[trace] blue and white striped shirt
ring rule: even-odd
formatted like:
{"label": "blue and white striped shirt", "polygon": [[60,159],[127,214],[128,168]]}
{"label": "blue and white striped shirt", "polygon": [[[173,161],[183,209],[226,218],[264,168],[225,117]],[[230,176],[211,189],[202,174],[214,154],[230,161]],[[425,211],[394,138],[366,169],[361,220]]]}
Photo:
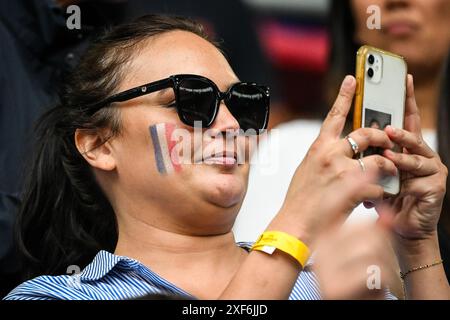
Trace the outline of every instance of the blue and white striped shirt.
{"label": "blue and white striped shirt", "polygon": [[[102,250],[95,257],[92,262],[77,275],[41,276],[25,282],[18,286],[6,296],[4,300],[117,300],[132,299],[151,294],[173,294],[190,298],[196,298],[189,294],[152,271],[141,263],[131,258],[116,255]],[[300,274],[290,295],[289,300],[312,300],[321,299],[319,287],[317,280],[311,269],[312,264],[308,263]],[[237,244],[246,249],[250,248],[251,244],[242,242]]]}

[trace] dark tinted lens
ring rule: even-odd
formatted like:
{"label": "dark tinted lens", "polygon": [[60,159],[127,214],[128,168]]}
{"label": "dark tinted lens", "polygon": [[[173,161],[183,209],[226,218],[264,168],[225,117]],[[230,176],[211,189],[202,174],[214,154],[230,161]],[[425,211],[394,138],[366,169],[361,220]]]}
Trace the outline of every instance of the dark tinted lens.
{"label": "dark tinted lens", "polygon": [[249,84],[238,84],[233,87],[231,91],[226,104],[232,114],[238,121],[240,126],[244,131],[250,129],[258,130],[266,128],[266,120],[268,115],[269,99],[266,95],[263,88]]}
{"label": "dark tinted lens", "polygon": [[206,127],[210,125],[214,117],[216,100],[216,94],[212,85],[206,81],[199,79],[188,79],[190,78],[181,80],[178,89],[178,104],[177,106],[181,116],[188,125],[194,126],[194,121],[201,121],[203,127]]}

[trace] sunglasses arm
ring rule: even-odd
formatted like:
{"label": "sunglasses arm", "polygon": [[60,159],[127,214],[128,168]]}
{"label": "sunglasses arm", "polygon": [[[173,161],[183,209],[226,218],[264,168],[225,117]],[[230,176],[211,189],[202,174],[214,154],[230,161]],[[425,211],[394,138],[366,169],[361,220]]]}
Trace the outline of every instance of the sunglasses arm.
{"label": "sunglasses arm", "polygon": [[171,78],[167,78],[158,81],[139,86],[116,94],[103,100],[88,107],[91,111],[95,112],[104,107],[112,103],[117,102],[122,102],[126,101],[160,90],[173,86],[173,81]]}

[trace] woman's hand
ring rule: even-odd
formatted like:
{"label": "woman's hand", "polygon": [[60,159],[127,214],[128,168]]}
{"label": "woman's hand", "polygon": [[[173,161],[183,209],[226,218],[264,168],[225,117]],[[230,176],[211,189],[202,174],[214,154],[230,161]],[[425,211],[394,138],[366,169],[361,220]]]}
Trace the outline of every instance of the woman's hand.
{"label": "woman's hand", "polygon": [[[378,175],[397,175],[397,170],[393,162],[386,158],[379,155],[373,155],[363,159],[363,165],[353,158],[354,154],[350,142],[345,138],[341,138],[347,115],[351,107],[357,81],[351,76],[347,76],[342,85],[338,96],[323,124],[319,135],[296,171],[292,180],[284,203],[279,213],[272,222],[268,229],[284,231],[296,236],[309,245],[313,243],[319,232],[328,225],[343,221],[354,208],[365,199],[380,200],[383,196],[383,188],[377,184]],[[360,128],[349,135],[357,144],[360,151],[364,151],[367,147],[372,146],[390,149],[394,146],[385,131],[368,128]],[[298,137],[292,137],[293,141]]]}
{"label": "woman's hand", "polygon": [[421,132],[419,113],[414,94],[413,81],[412,76],[408,76],[404,126],[405,130],[395,128],[388,126],[385,130],[391,140],[403,148],[403,153],[396,153],[387,149],[383,155],[392,161],[402,173],[401,193],[389,201],[395,213],[394,230],[397,235],[406,240],[424,240],[435,236],[446,190],[447,169],[441,161],[439,156],[424,142]]}
{"label": "woman's hand", "polygon": [[386,299],[386,288],[390,287],[397,272],[391,268],[393,262],[389,240],[390,234],[390,218],[386,215],[386,222],[367,225],[347,225],[343,227],[337,226],[331,228],[318,239],[314,260],[313,269],[318,279],[323,299],[339,300],[368,299]]}
{"label": "woman's hand", "polygon": [[[420,117],[414,94],[412,75],[407,78],[407,93],[405,111],[405,130],[388,127],[384,130],[393,141],[403,148],[403,154],[385,150],[384,155],[394,163],[402,173],[402,181],[401,190],[399,195],[387,201],[393,211],[393,220],[394,244],[402,273],[414,270],[419,267],[428,266],[423,269],[408,273],[404,279],[404,286],[407,299],[450,299],[450,289],[443,268],[437,236],[437,225],[441,213],[443,201],[446,189],[447,169],[442,163],[438,155],[425,143],[421,134]],[[382,203],[376,206],[378,212]]]}

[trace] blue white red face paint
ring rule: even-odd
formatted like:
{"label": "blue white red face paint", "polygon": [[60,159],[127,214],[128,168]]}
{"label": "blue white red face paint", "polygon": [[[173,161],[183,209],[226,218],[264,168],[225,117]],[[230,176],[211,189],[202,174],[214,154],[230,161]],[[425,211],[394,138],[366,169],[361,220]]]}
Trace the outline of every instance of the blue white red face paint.
{"label": "blue white red face paint", "polygon": [[181,169],[181,165],[176,152],[172,152],[176,144],[176,141],[172,139],[172,135],[177,125],[166,123],[159,123],[149,127],[150,133],[154,148],[155,159],[158,172],[162,174],[167,174],[175,172],[179,172]]}
{"label": "blue white red face paint", "polygon": [[153,145],[156,167],[160,174],[168,174],[180,172],[183,166],[189,164],[205,164],[222,166],[231,169],[239,165],[251,162],[249,158],[256,148],[258,141],[262,136],[247,136],[238,130],[227,130],[224,133],[216,130],[210,129],[205,130],[200,127],[194,126],[193,130],[178,127],[174,124],[168,123],[159,123],[148,127]]}

